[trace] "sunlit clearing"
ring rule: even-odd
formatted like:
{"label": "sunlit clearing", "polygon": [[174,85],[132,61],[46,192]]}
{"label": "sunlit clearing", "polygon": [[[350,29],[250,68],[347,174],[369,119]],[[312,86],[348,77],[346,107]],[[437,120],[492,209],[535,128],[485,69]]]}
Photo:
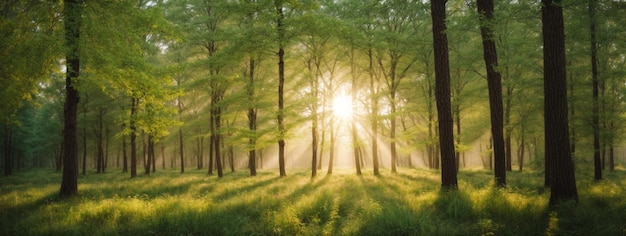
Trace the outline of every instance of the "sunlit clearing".
{"label": "sunlit clearing", "polygon": [[343,95],[336,97],[333,101],[333,113],[335,117],[342,119],[351,119],[352,115],[352,102],[350,97],[345,95]]}

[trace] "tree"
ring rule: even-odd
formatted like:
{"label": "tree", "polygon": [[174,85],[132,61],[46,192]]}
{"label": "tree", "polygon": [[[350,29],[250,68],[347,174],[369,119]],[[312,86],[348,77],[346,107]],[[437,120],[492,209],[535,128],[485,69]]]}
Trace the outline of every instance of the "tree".
{"label": "tree", "polygon": [[450,74],[449,67],[448,44],[446,29],[446,0],[431,0],[431,13],[433,28],[432,27],[434,49],[435,71],[435,94],[438,114],[439,126],[438,125],[441,157],[442,188],[447,189],[454,190],[458,188],[457,177],[457,171],[455,159],[454,143],[453,124],[451,112],[450,91]]}
{"label": "tree", "polygon": [[79,98],[79,92],[75,85],[78,81],[80,73],[80,31],[82,23],[82,14],[83,4],[82,0],[69,0],[64,3],[65,26],[66,54],[67,71],[66,74],[66,97],[64,111],[64,138],[63,143],[64,147],[63,164],[64,164],[60,194],[62,196],[72,196],[78,194],[77,184],[78,180],[78,150],[77,127],[77,114]]}
{"label": "tree", "polygon": [[546,175],[547,182],[551,188],[550,204],[552,205],[569,200],[573,200],[578,201],[574,170],[574,164],[571,156],[569,135],[567,103],[567,87],[565,51],[564,23],[561,2],[560,0],[542,0],[542,22],[544,65],[544,107]]}
{"label": "tree", "polygon": [[278,140],[279,152],[278,156],[279,168],[280,176],[286,176],[285,165],[285,137],[284,112],[284,88],[285,76],[284,72],[285,68],[284,57],[285,52],[284,48],[286,39],[284,22],[285,16],[283,10],[283,0],[274,0],[277,15],[276,20],[276,28],[278,32],[278,36],[277,40],[279,45],[277,54],[278,58],[278,77],[279,81],[278,92],[278,112],[277,116],[278,126],[278,134],[279,138]]}
{"label": "tree", "polygon": [[493,143],[495,166],[494,165],[495,172],[496,184],[501,187],[506,185],[505,152],[504,148],[503,125],[502,91],[501,80],[501,74],[497,71],[498,63],[494,32],[493,31],[493,20],[494,4],[493,0],[477,0],[477,7],[480,17],[481,34],[483,44],[484,58],[487,74],[487,78],[489,94],[491,125],[491,131]]}
{"label": "tree", "polygon": [[593,130],[594,170],[594,179],[597,181],[602,180],[602,165],[600,153],[600,141],[599,100],[599,83],[598,60],[597,56],[598,50],[597,46],[596,17],[596,10],[597,0],[589,0],[588,9],[590,19],[589,31],[590,29],[590,56],[592,71],[592,126]]}

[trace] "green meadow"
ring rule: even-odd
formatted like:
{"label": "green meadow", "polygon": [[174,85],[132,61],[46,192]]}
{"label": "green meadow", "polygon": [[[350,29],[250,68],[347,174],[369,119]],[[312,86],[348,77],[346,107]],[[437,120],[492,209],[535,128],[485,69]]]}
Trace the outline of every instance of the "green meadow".
{"label": "green meadow", "polygon": [[64,199],[57,198],[62,174],[48,170],[33,170],[21,171],[12,176],[0,178],[0,234],[5,235],[626,235],[626,174],[623,170],[605,174],[606,180],[594,183],[591,176],[577,174],[580,203],[564,203],[556,207],[548,206],[549,190],[542,187],[543,173],[529,171],[508,173],[508,187],[504,189],[493,188],[492,172],[479,170],[462,170],[459,174],[459,192],[440,192],[439,172],[420,169],[401,169],[396,174],[383,170],[379,177],[367,171],[361,176],[354,175],[351,170],[341,170],[332,175],[310,178],[308,171],[293,171],[281,179],[275,170],[263,170],[255,177],[249,177],[246,171],[228,173],[222,178],[207,175],[204,170],[194,170],[181,174],[176,170],[159,171],[149,176],[141,175],[132,179],[118,170],[110,170],[104,174],[89,173],[79,178],[79,197]]}

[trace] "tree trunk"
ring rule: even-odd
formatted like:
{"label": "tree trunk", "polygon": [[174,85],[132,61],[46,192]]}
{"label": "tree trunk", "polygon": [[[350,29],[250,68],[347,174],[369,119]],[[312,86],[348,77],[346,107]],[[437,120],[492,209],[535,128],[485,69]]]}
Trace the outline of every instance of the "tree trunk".
{"label": "tree trunk", "polygon": [[[353,151],[355,164],[356,174],[361,176],[361,165],[359,151],[360,150],[359,145],[357,130],[356,122],[350,122],[351,124],[352,147]],[[354,47],[352,47],[350,51],[350,59],[351,81],[351,98],[352,104],[357,104],[357,82],[356,65],[355,61],[356,61],[354,53]],[[353,105],[352,110],[353,117],[356,113],[356,112]]]}
{"label": "tree trunk", "polygon": [[[256,176],[256,144],[257,116],[257,111],[256,107],[250,106],[248,110],[249,129],[251,133],[249,140],[249,160],[250,176]],[[251,58],[249,62],[250,70],[249,74],[248,95],[249,104],[254,104],[255,98],[255,70],[256,64],[255,60]]]}
{"label": "tree trunk", "polygon": [[64,24],[66,44],[66,62],[67,66],[66,79],[66,96],[64,110],[64,134],[63,143],[64,147],[63,164],[64,165],[60,193],[61,196],[73,196],[78,194],[77,184],[78,174],[78,154],[77,123],[77,114],[79,98],[79,93],[73,84],[78,82],[80,71],[80,30],[82,23],[82,10],[83,4],[81,0],[66,0],[64,4]]}
{"label": "tree trunk", "polygon": [[566,66],[565,48],[564,25],[562,9],[560,0],[542,0],[542,9],[544,68],[544,99],[546,172],[549,172],[549,183],[551,188],[550,205],[569,200],[578,200],[574,170],[574,165],[570,151],[567,103],[567,89]]}
{"label": "tree trunk", "polygon": [[369,66],[368,70],[370,79],[370,85],[371,107],[370,115],[371,129],[371,140],[372,156],[372,160],[374,175],[379,175],[378,149],[378,111],[379,111],[377,90],[376,88],[374,71],[373,64],[373,53],[371,48],[369,48],[368,52]]}
{"label": "tree trunk", "polygon": [[285,165],[285,137],[284,114],[284,100],[283,96],[285,75],[284,74],[284,56],[285,26],[283,25],[283,21],[285,17],[283,11],[282,0],[275,0],[275,3],[278,16],[277,20],[278,40],[279,45],[278,56],[279,83],[278,96],[278,113],[277,117],[278,125],[278,130],[279,140],[278,138],[279,153],[278,157],[280,177],[286,176]]}
{"label": "tree trunk", "polygon": [[135,121],[137,113],[137,111],[139,103],[139,99],[137,98],[132,98],[131,105],[131,111],[130,126],[129,124],[130,130],[130,135],[131,157],[130,164],[131,172],[130,177],[132,178],[136,176],[137,174],[137,145],[136,147],[137,130]]}
{"label": "tree trunk", "polygon": [[602,170],[603,168],[600,156],[600,132],[599,109],[599,75],[598,70],[597,47],[595,15],[596,11],[597,0],[589,0],[588,8],[590,19],[590,34],[591,54],[592,76],[592,86],[593,91],[592,95],[593,99],[592,110],[593,145],[594,151],[594,179],[597,181],[602,180]]}
{"label": "tree trunk", "polygon": [[211,134],[213,141],[213,145],[214,145],[213,149],[215,157],[216,164],[216,168],[218,173],[219,178],[223,177],[222,153],[221,152],[221,135],[220,131],[221,127],[221,108],[217,104],[219,100],[219,95],[214,94],[212,101],[212,111],[213,123],[211,126]]}
{"label": "tree trunk", "polygon": [[123,168],[122,172],[125,173],[129,172],[128,171],[128,160],[127,149],[126,136],[123,136],[122,139],[122,143],[123,161]]}
{"label": "tree trunk", "polygon": [[503,129],[503,111],[502,96],[501,75],[496,69],[498,65],[496,46],[494,39],[493,28],[493,20],[494,4],[493,0],[477,0],[477,7],[480,15],[481,23],[481,33],[483,46],[485,66],[486,66],[490,107],[491,131],[494,144],[495,178],[497,186],[502,187],[506,186],[506,162]]}
{"label": "tree trunk", "polygon": [[451,111],[450,92],[450,72],[449,67],[448,44],[445,21],[446,21],[446,0],[433,0],[431,3],[431,9],[433,29],[433,36],[436,84],[435,85],[435,95],[437,107],[439,124],[439,137],[441,157],[441,165],[442,187],[445,189],[454,190],[458,189],[457,172],[455,161],[453,123]]}

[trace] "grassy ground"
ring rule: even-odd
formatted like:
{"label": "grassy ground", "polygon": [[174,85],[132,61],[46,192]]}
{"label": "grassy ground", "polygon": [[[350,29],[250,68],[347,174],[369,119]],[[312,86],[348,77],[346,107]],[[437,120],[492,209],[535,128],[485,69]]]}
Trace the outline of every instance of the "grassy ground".
{"label": "grassy ground", "polygon": [[57,198],[61,175],[49,170],[34,170],[19,172],[13,176],[0,178],[0,234],[5,235],[545,235],[626,235],[626,172],[606,173],[607,180],[596,183],[589,181],[592,177],[577,175],[580,200],[579,205],[567,204],[552,208],[547,205],[549,191],[542,188],[542,174],[534,172],[508,173],[509,188],[503,189],[492,188],[492,173],[485,171],[461,171],[459,175],[460,191],[450,193],[440,192],[439,172],[416,169],[401,169],[395,174],[383,170],[382,176],[373,176],[369,171],[358,177],[349,170],[311,179],[308,171],[290,172],[288,177],[279,178],[276,171],[263,171],[256,177],[248,177],[245,171],[227,174],[221,179],[206,175],[204,171],[189,171],[182,175],[176,170],[159,171],[151,176],[141,176],[131,179],[117,169],[104,174],[91,173],[79,179],[79,197],[68,199]]}

